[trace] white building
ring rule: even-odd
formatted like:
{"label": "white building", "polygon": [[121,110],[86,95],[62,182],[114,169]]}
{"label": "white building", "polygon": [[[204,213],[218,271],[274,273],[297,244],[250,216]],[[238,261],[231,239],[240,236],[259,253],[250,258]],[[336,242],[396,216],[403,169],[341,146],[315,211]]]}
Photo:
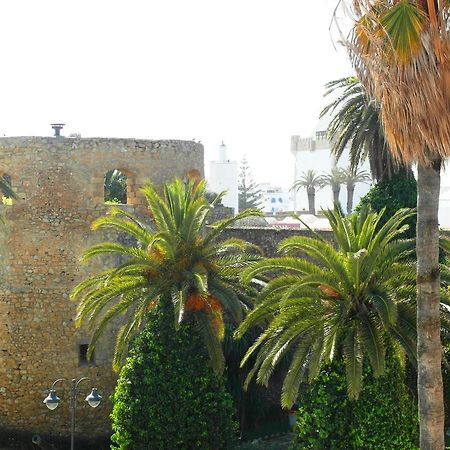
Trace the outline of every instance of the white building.
{"label": "white building", "polygon": [[[332,168],[336,166],[343,168],[347,168],[349,164],[348,152],[346,150],[336,165],[336,159],[331,155],[331,145],[327,138],[327,133],[328,119],[323,119],[319,123],[312,137],[291,136],[291,151],[295,158],[294,175],[294,180],[298,180],[302,177],[302,173],[308,170],[314,170],[318,175],[329,174]],[[316,191],[315,200],[316,211],[328,208],[333,208],[333,201],[332,190],[330,186],[327,186]],[[308,202],[306,189],[300,188],[294,195],[294,209],[297,211],[308,210]],[[354,194],[353,205],[357,205],[361,197],[367,193],[370,187],[369,183],[357,183]],[[342,183],[339,198],[341,204],[345,211],[347,198],[346,186]],[[361,169],[369,171],[368,163],[364,163]]]}
{"label": "white building", "polygon": [[263,212],[275,214],[279,212],[288,211],[292,211],[293,203],[293,194],[278,186],[273,186],[268,183],[262,183],[258,185],[258,189],[260,190],[262,195],[260,204],[260,208]]}
{"label": "white building", "polygon": [[439,224],[441,228],[450,228],[450,171],[448,168],[449,161],[447,159],[445,167],[441,170],[441,184],[440,188],[439,211]]}
{"label": "white building", "polygon": [[218,161],[211,161],[208,184],[208,189],[213,192],[218,193],[226,190],[226,195],[221,199],[224,206],[233,208],[236,214],[238,211],[238,165],[236,161],[232,161],[228,159],[226,145],[222,142],[218,150]]}

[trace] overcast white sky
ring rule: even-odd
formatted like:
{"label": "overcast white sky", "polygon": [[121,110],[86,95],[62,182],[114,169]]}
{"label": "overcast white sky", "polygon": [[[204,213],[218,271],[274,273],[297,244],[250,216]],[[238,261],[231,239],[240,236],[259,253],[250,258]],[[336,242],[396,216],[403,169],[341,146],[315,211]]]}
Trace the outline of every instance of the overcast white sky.
{"label": "overcast white sky", "polygon": [[205,146],[206,160],[214,159],[221,140],[225,140],[232,158],[239,159],[246,153],[256,179],[288,187],[292,183],[293,159],[290,154],[290,135],[295,134],[310,135],[318,119],[318,114],[323,104],[324,82],[349,74],[351,70],[345,52],[334,48],[329,26],[337,0],[168,0],[38,0],[1,1],[0,7],[3,68],[0,73],[0,135],[51,135],[50,122],[66,122],[65,134],[78,131],[83,136],[192,139],[201,140]]}

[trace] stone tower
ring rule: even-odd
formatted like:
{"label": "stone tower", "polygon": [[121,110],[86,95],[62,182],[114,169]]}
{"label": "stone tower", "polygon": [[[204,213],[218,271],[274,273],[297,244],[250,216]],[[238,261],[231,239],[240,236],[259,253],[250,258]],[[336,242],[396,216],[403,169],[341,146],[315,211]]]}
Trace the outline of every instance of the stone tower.
{"label": "stone tower", "polygon": [[[62,377],[67,379],[89,376],[92,382],[83,382],[77,407],[77,435],[87,433],[92,436],[108,435],[111,405],[108,399],[113,389],[116,376],[110,367],[115,335],[111,329],[96,349],[93,362],[86,361],[85,355],[90,333],[74,328],[75,306],[69,299],[70,290],[85,275],[100,267],[100,261],[84,268],[79,262],[83,250],[103,238],[90,230],[90,223],[96,218],[107,213],[109,206],[104,204],[104,175],[112,169],[118,169],[127,176],[127,204],[120,206],[130,212],[145,213],[145,201],[138,189],[147,179],[158,185],[175,177],[203,176],[203,146],[194,142],[178,141],[155,141],[130,139],[17,137],[13,138],[0,138],[0,175],[9,175],[13,188],[20,198],[11,205],[0,206],[5,223],[0,226],[0,430],[25,430],[42,434],[69,435],[68,387],[60,386],[58,392],[62,404],[54,411],[48,410],[42,402],[52,381]],[[104,402],[98,409],[92,409],[82,400],[94,384],[103,396]]]}

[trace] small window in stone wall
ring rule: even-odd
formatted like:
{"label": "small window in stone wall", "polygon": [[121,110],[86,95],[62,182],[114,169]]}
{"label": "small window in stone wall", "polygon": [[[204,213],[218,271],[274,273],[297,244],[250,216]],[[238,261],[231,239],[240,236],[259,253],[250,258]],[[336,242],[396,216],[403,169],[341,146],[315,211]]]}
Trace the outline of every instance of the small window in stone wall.
{"label": "small window in stone wall", "polygon": [[2,204],[5,205],[11,205],[12,203],[12,199],[11,195],[12,193],[11,176],[6,174],[2,174],[0,178],[0,187],[2,198]]}
{"label": "small window in stone wall", "polygon": [[127,177],[124,173],[117,169],[112,169],[105,174],[104,181],[104,197],[105,203],[112,204],[128,204],[127,191],[127,185],[128,181]]}
{"label": "small window in stone wall", "polygon": [[95,355],[93,352],[90,359],[88,359],[88,354],[87,356],[89,344],[79,344],[79,366],[91,366],[95,365]]}

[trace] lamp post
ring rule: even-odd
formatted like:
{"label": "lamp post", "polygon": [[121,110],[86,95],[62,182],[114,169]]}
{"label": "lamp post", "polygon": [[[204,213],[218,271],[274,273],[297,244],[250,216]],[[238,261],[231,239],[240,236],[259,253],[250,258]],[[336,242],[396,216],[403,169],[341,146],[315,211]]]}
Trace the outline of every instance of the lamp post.
{"label": "lamp post", "polygon": [[[70,381],[63,378],[54,381],[47,397],[43,401],[49,410],[55,410],[61,399],[57,396],[55,387],[57,383],[62,382],[70,383],[70,402],[69,406],[71,415],[71,444],[70,449],[74,450],[75,415],[76,407],[76,397],[80,383],[90,378],[88,377],[83,377],[79,379],[73,379]],[[92,388],[91,392],[85,399],[92,408],[96,408],[100,403],[102,398],[99,394],[96,388]]]}

